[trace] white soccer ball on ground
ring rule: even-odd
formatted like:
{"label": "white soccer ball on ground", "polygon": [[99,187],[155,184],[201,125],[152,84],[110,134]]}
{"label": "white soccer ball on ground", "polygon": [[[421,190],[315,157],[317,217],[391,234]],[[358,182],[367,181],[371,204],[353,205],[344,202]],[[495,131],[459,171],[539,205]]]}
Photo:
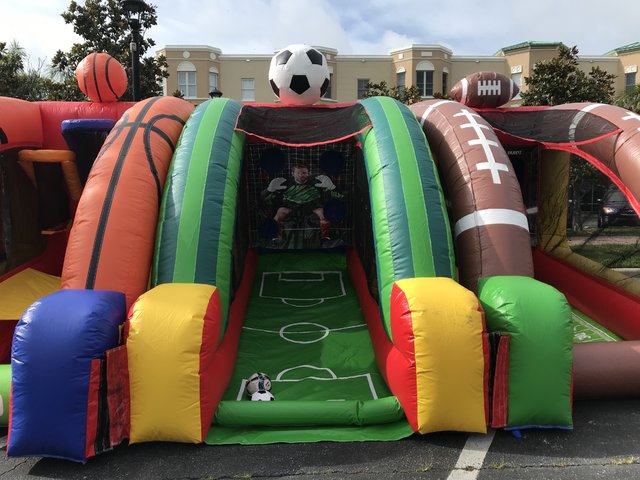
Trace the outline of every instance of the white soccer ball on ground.
{"label": "white soccer ball on ground", "polygon": [[273,91],[285,104],[302,105],[311,105],[318,101],[326,92],[330,84],[330,75],[326,59],[322,53],[309,45],[301,44],[294,44],[286,47],[274,55],[271,61],[269,71],[269,80]]}
{"label": "white soccer ball on ground", "polygon": [[249,396],[259,391],[271,391],[271,381],[268,375],[264,373],[260,372],[256,372],[249,377],[247,381],[246,388]]}
{"label": "white soccer ball on ground", "polygon": [[254,392],[251,396],[251,400],[254,401],[273,401],[276,399],[275,398],[271,392],[263,390],[259,390],[261,391]]}

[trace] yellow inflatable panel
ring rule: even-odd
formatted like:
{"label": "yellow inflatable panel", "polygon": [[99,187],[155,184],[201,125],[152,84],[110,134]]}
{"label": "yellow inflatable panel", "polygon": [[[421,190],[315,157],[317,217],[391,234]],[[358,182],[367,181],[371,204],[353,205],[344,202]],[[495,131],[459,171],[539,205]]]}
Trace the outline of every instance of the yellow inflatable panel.
{"label": "yellow inflatable panel", "polygon": [[485,411],[485,361],[485,331],[483,315],[477,299],[473,293],[449,278],[414,278],[397,281],[397,286],[404,292],[411,314],[414,338],[418,398],[417,403],[418,428],[420,433],[444,431],[486,432],[487,423]]}
{"label": "yellow inflatable panel", "polygon": [[32,303],[41,298],[57,291],[61,289],[61,282],[60,277],[47,274],[31,268],[27,268],[0,283],[0,320],[18,320],[24,312]]}
{"label": "yellow inflatable panel", "polygon": [[[131,422],[130,443],[153,441],[202,442],[202,432],[200,371],[205,319],[210,301],[216,290],[214,286],[195,284],[162,284],[140,296],[133,306],[129,317],[126,343],[130,383]],[[210,332],[216,340],[219,336],[219,321],[216,332]]]}

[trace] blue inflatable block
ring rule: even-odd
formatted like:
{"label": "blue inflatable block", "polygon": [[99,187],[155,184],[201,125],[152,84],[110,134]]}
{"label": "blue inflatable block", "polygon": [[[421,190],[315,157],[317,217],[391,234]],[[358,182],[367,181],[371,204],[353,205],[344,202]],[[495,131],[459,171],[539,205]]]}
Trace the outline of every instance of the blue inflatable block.
{"label": "blue inflatable block", "polygon": [[61,458],[82,462],[86,461],[85,446],[86,440],[89,380],[92,359],[101,357],[105,351],[118,345],[119,335],[119,326],[126,318],[125,295],[119,292],[92,290],[62,290],[36,301],[26,310],[16,327],[12,347],[12,392],[10,434],[7,455],[11,457],[26,456],[39,456]]}
{"label": "blue inflatable block", "polygon": [[62,135],[69,134],[75,131],[104,131],[109,132],[114,126],[116,122],[111,119],[71,119],[62,121],[61,125]]}

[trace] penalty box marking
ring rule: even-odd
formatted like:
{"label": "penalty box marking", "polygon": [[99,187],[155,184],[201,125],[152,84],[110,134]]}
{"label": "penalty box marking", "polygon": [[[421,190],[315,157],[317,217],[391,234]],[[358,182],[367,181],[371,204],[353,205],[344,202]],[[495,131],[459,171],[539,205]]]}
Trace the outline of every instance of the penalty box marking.
{"label": "penalty box marking", "polygon": [[[261,280],[259,295],[262,298],[280,299],[285,304],[298,308],[306,308],[322,304],[325,300],[343,297],[347,295],[343,280],[341,271],[278,271],[276,272],[263,272]],[[276,276],[275,282],[303,283],[321,283],[330,280],[324,275],[335,275],[339,283],[340,294],[331,296],[321,297],[300,298],[286,297],[265,294],[265,283],[267,280],[267,276],[271,277]],[[316,275],[316,278],[301,278],[305,275]],[[297,304],[294,302],[315,302],[308,304]]]}
{"label": "penalty box marking", "polygon": [[[328,381],[345,381],[360,378],[365,378],[369,387],[371,395],[374,400],[378,400],[378,396],[374,386],[372,378],[370,373],[359,374],[350,376],[338,377],[329,367],[319,367],[306,364],[285,369],[279,372],[275,379],[271,380],[272,384],[282,382],[299,382],[305,380]],[[282,378],[285,374],[293,370],[305,368],[320,371],[329,372],[330,378],[314,376],[310,375],[303,378],[295,379],[288,379]],[[247,380],[242,378],[236,401],[241,401],[246,390]],[[326,401],[341,401],[345,399],[334,399]]]}

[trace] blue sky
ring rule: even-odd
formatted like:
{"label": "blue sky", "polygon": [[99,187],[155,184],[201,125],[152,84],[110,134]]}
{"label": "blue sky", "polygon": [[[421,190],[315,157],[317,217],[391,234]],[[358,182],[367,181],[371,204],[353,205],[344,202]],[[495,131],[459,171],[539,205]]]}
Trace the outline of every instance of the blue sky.
{"label": "blue sky", "polygon": [[[600,55],[613,48],[640,41],[640,0],[539,0],[535,1],[503,0],[362,0],[358,2],[341,0],[150,0],[157,6],[158,24],[146,33],[160,46],[172,44],[191,44],[215,46],[228,54],[269,54],[291,43],[304,43],[335,48],[342,54],[387,54],[390,50],[415,43],[428,44],[438,43],[451,48],[456,55],[492,55],[502,47],[529,40],[561,41],[570,46],[577,45],[581,55]],[[0,16],[0,41],[16,41],[29,52],[31,65],[43,58],[50,59],[58,48],[66,50],[77,38],[69,25],[65,24],[60,15],[69,5],[69,0],[2,0],[2,12]]]}

